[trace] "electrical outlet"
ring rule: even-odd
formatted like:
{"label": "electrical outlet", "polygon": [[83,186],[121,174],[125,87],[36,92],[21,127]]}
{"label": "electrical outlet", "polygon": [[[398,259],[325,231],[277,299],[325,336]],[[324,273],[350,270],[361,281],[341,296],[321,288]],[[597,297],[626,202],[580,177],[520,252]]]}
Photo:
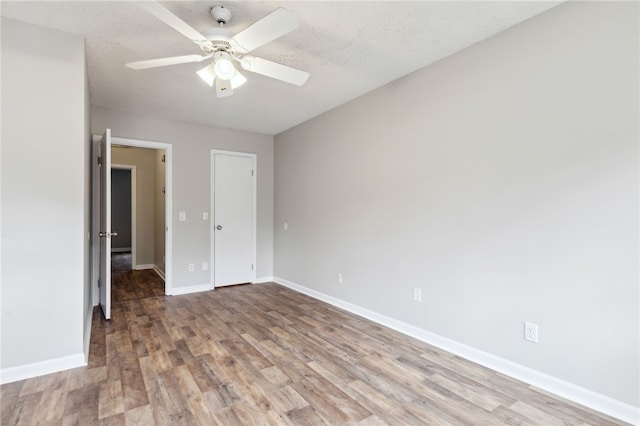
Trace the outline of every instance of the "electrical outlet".
{"label": "electrical outlet", "polygon": [[338,273],[337,276],[337,282],[338,284],[342,284],[343,282],[343,275],[340,273]]}
{"label": "electrical outlet", "polygon": [[534,343],[538,343],[538,325],[533,323],[527,322],[525,320],[524,325],[524,336],[525,340],[530,341]]}
{"label": "electrical outlet", "polygon": [[188,266],[189,273],[190,272],[194,272],[195,268],[195,264],[194,263],[190,263]]}
{"label": "electrical outlet", "polygon": [[414,288],[413,291],[413,300],[416,302],[421,302],[421,289],[419,288]]}
{"label": "electrical outlet", "polygon": [[186,212],[184,211],[180,211],[179,214],[179,221],[186,221]]}

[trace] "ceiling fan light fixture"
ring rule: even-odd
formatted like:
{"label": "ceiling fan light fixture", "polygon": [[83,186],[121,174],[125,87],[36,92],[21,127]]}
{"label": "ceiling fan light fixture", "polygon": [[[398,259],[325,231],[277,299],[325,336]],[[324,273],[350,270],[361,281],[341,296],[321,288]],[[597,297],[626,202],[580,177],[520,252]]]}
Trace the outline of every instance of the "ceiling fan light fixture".
{"label": "ceiling fan light fixture", "polygon": [[216,79],[215,82],[216,90],[216,94],[218,98],[228,97],[229,96],[233,95],[233,88],[229,80]]}
{"label": "ceiling fan light fixture", "polygon": [[231,57],[228,53],[224,52],[217,52],[214,56],[214,69],[215,75],[219,78],[223,80],[230,80],[235,75],[236,71],[232,61]]}
{"label": "ceiling fan light fixture", "polygon": [[[216,80],[216,76],[214,64],[212,63],[203,68],[197,72],[198,76],[208,85],[213,88]],[[232,89],[236,89],[246,83],[247,79],[240,73],[234,69],[234,75],[230,79],[226,80],[218,78],[218,80],[228,81]]]}
{"label": "ceiling fan light fixture", "polygon": [[235,89],[241,86],[246,83],[247,79],[241,74],[237,71],[236,71],[234,76],[230,79],[230,83],[232,88]]}
{"label": "ceiling fan light fixture", "polygon": [[213,64],[210,64],[198,71],[197,72],[198,76],[207,84],[211,87],[213,87],[215,79],[215,73]]}

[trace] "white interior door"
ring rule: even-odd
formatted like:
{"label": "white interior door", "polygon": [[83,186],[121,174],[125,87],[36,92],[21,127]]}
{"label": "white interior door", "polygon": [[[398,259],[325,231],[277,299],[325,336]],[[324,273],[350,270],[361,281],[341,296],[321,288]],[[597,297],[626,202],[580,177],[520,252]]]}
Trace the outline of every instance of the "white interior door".
{"label": "white interior door", "polygon": [[213,219],[211,223],[213,244],[212,255],[212,266],[213,282],[215,287],[255,281],[256,227],[256,179],[255,166],[256,158],[255,154],[237,153],[218,151],[212,151],[212,205]]}
{"label": "white interior door", "polygon": [[100,227],[99,238],[100,236],[100,262],[99,289],[100,297],[99,302],[106,319],[110,320],[111,298],[111,236],[114,235],[111,230],[111,131],[107,128],[100,142]]}

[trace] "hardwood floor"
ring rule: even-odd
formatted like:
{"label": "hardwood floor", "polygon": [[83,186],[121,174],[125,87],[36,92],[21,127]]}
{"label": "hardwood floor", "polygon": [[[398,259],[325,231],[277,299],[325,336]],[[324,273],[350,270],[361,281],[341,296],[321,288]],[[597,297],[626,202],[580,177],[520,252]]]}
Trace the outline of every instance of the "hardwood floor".
{"label": "hardwood floor", "polygon": [[89,366],[0,386],[3,425],[41,424],[164,425],[320,425],[333,424],[394,425],[504,425],[604,425],[623,424],[580,406],[555,398],[524,384],[356,316],[276,284],[264,284],[221,288],[213,291],[186,295],[131,300],[113,304],[113,321],[104,322],[99,310],[94,310]]}
{"label": "hardwood floor", "polygon": [[131,253],[113,253],[111,258],[112,266],[111,291],[112,297],[112,303],[135,299],[160,296],[165,295],[165,284],[163,279],[153,270],[131,270]]}
{"label": "hardwood floor", "polygon": [[130,251],[128,252],[111,252],[111,267],[112,271],[127,271],[132,270],[132,255]]}

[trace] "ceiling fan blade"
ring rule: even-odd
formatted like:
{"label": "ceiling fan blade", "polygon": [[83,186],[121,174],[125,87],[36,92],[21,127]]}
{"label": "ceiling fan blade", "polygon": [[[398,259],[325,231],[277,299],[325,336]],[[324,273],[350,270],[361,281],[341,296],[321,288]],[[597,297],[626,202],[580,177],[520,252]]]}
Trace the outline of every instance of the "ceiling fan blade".
{"label": "ceiling fan blade", "polygon": [[249,56],[245,56],[241,61],[241,65],[243,69],[283,81],[292,84],[300,86],[306,82],[309,76],[309,73],[284,65],[257,57]]}
{"label": "ceiling fan blade", "polygon": [[135,70],[141,70],[151,68],[178,64],[200,62],[207,59],[212,57],[212,55],[201,55],[191,54],[193,55],[188,55],[147,60],[140,61],[128,63],[125,65],[128,67]]}
{"label": "ceiling fan blade", "polygon": [[299,24],[295,15],[283,8],[279,8],[271,13],[237,34],[233,38],[245,52],[249,52],[298,28]]}
{"label": "ceiling fan blade", "polygon": [[146,10],[157,18],[173,28],[200,46],[205,45],[211,45],[211,42],[203,35],[175,15],[156,1],[144,1],[139,3],[140,7]]}

